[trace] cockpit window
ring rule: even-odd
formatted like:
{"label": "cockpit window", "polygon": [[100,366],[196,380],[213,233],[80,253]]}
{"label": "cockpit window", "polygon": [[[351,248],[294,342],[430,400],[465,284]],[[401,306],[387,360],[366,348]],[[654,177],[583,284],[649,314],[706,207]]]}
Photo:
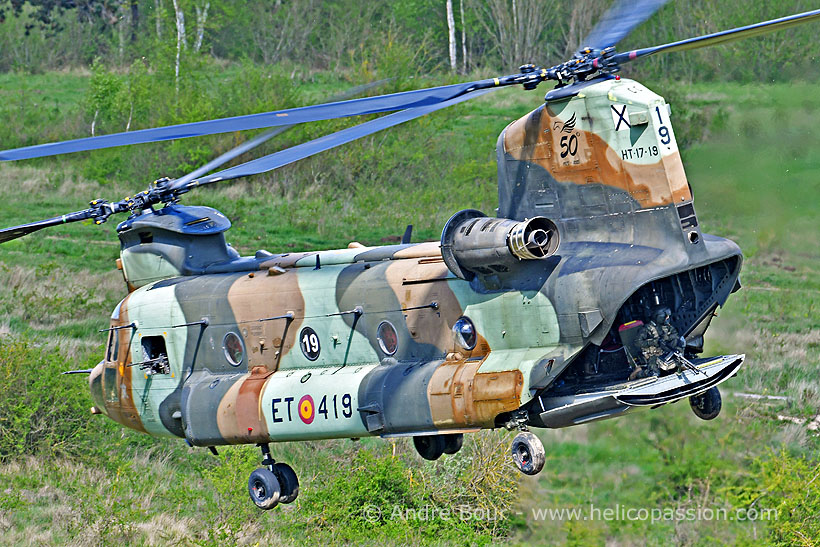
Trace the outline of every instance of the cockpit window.
{"label": "cockpit window", "polygon": [[119,330],[110,330],[109,333],[106,356],[106,361],[117,361],[119,353]]}
{"label": "cockpit window", "polygon": [[117,371],[114,365],[109,364],[104,369],[103,383],[105,391],[106,400],[112,402],[116,402],[119,400],[118,396],[117,375]]}
{"label": "cockpit window", "polygon": [[111,361],[113,342],[114,331],[109,331],[108,336],[106,347],[107,347],[106,354],[106,358],[105,356],[106,361]]}

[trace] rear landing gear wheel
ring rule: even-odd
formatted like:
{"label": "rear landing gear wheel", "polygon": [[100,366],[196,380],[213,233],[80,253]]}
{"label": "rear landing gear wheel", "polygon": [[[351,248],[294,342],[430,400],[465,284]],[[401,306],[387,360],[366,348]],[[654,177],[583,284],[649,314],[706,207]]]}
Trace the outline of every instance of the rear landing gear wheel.
{"label": "rear landing gear wheel", "polygon": [[444,437],[440,435],[423,435],[413,437],[414,445],[417,451],[421,456],[423,458],[431,461],[436,460],[444,453],[446,445]]}
{"label": "rear landing gear wheel", "polygon": [[298,497],[299,491],[299,485],[298,478],[294,470],[288,464],[282,463],[276,463],[274,466],[274,472],[278,479],[280,484],[281,492],[279,499],[279,503],[287,504],[292,502]]}
{"label": "rear landing gear wheel", "polygon": [[278,504],[280,497],[280,484],[273,472],[266,468],[260,468],[252,472],[250,476],[248,486],[250,496],[259,509],[268,510],[273,508]]}
{"label": "rear landing gear wheel", "polygon": [[722,407],[722,401],[720,393],[717,387],[713,387],[705,391],[689,398],[690,405],[695,415],[704,420],[712,420],[718,416]]}
{"label": "rear landing gear wheel", "polygon": [[458,433],[456,434],[446,434],[441,436],[444,438],[444,446],[443,453],[452,455],[456,453],[462,448],[463,444],[463,434]]}
{"label": "rear landing gear wheel", "polygon": [[527,475],[536,475],[542,470],[545,463],[545,450],[541,441],[533,434],[529,432],[520,432],[514,439],[511,446],[511,451],[513,460],[518,470]]}

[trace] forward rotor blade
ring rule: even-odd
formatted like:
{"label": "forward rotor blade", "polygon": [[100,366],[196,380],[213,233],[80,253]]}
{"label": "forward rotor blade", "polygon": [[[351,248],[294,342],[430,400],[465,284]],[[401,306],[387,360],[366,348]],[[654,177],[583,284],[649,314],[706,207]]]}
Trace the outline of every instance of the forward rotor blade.
{"label": "forward rotor blade", "polygon": [[[295,126],[293,125],[287,125],[274,128],[232,149],[197,169],[174,181],[175,184],[184,185],[188,182],[202,176],[232,160],[240,155],[245,153],[262,144],[273,137],[282,133]],[[330,101],[338,101],[351,98],[367,90],[387,82],[391,79],[384,79],[357,86],[337,95],[332,96]]]}
{"label": "forward rotor blade", "polygon": [[662,52],[682,51],[700,48],[759,35],[784,29],[815,20],[820,18],[820,9],[737,28],[647,48],[617,54],[613,56],[613,62],[621,63]]}
{"label": "forward rotor blade", "polygon": [[0,230],[0,244],[12,240],[45,228],[72,222],[85,220],[92,217],[92,209],[69,213],[61,216]]}
{"label": "forward rotor blade", "polygon": [[604,49],[616,44],[630,33],[636,27],[645,21],[659,9],[670,0],[617,0],[602,17],[584,41],[579,45],[583,48]]}
{"label": "forward rotor blade", "polygon": [[248,162],[182,185],[174,184],[170,189],[187,191],[198,186],[267,172],[352,141],[382,130],[479,96],[493,91],[493,87],[431,105],[408,109],[381,117],[319,138]]}
{"label": "forward rotor blade", "polygon": [[490,87],[497,84],[492,79],[444,86],[338,102],[327,103],[284,110],[176,125],[72,140],[0,151],[0,161],[18,160],[134,144],[169,140],[244,130],[295,124],[434,105],[468,93],[481,86]]}

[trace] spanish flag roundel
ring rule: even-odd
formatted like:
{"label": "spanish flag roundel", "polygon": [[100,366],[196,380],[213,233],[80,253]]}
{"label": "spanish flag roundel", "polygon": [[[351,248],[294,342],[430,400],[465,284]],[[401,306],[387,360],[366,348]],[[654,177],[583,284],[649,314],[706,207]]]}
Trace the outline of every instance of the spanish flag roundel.
{"label": "spanish flag roundel", "polygon": [[298,407],[298,413],[301,420],[306,424],[310,424],[313,422],[315,415],[314,401],[310,395],[305,395],[299,400]]}

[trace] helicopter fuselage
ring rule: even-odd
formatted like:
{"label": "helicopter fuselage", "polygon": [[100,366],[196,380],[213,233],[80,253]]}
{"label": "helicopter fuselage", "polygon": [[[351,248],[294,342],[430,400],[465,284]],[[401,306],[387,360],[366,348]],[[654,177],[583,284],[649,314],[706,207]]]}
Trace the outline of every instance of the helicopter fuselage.
{"label": "helicopter fuselage", "polygon": [[[172,206],[133,217],[119,226],[123,273],[131,291],[113,313],[106,357],[90,376],[97,408],[122,424],[154,435],[179,436],[198,446],[376,435],[425,435],[518,425],[561,427],[609,417],[700,393],[730,377],[742,363],[742,355],[696,360],[713,313],[737,287],[742,256],[734,242],[701,233],[664,100],[636,82],[603,78],[585,83],[572,93],[557,89],[544,105],[508,127],[499,138],[499,220],[468,211],[453,216],[440,242],[367,248],[354,243],[349,249],[241,257],[223,241],[230,222],[213,209]],[[699,372],[680,370],[660,378],[632,379],[638,360],[621,328],[646,318],[651,307],[666,304]],[[561,238],[539,256],[508,255],[503,234],[501,246],[458,248],[459,241],[502,226],[523,225],[539,217],[543,233],[556,229]]]}

